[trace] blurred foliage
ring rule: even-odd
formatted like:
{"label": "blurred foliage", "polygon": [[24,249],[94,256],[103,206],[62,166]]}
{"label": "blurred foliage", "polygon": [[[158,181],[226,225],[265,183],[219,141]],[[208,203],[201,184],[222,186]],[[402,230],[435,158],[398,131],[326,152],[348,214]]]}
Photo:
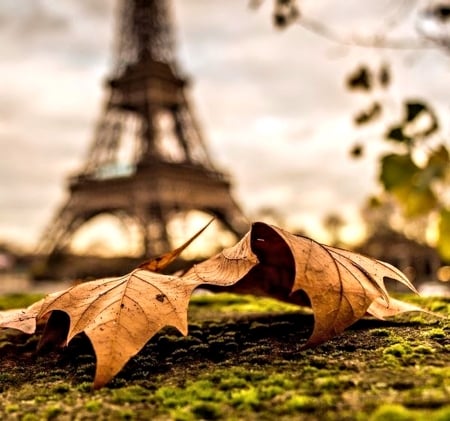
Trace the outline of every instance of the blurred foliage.
{"label": "blurred foliage", "polygon": [[[390,200],[392,197],[401,209],[405,220],[411,220],[418,218],[427,218],[428,226],[436,225],[437,237],[436,247],[444,261],[450,261],[450,203],[449,199],[450,165],[450,152],[444,141],[438,139],[439,129],[439,123],[438,118],[431,106],[425,100],[411,99],[405,99],[402,104],[403,115],[400,120],[388,126],[383,136],[384,141],[391,145],[393,150],[380,157],[378,179],[384,191],[379,200]],[[351,90],[365,88],[369,94],[374,85],[365,81],[374,80],[374,73],[366,66],[360,66],[347,78],[347,87]],[[379,101],[375,101],[368,110],[364,110],[358,113],[353,122],[357,125],[371,123],[383,114],[383,106]],[[359,143],[349,152],[353,158],[359,158],[363,153],[363,146]],[[387,79],[379,77],[378,81],[386,87]],[[364,78],[360,77],[364,69]]]}
{"label": "blurred foliage", "polygon": [[[386,140],[402,143],[403,142],[411,144],[432,135],[437,132],[439,128],[439,124],[436,116],[432,109],[423,102],[417,101],[405,101],[404,106],[404,118],[400,123],[389,127],[385,136]],[[416,124],[422,117],[422,120],[427,120],[425,125],[420,125]]]}
{"label": "blurred foliage", "polygon": [[378,85],[382,88],[386,88],[390,85],[391,77],[391,72],[388,64],[384,62],[376,73],[366,65],[360,65],[352,72],[348,76],[346,80],[346,85],[349,90],[356,90],[369,91]]}
{"label": "blurred foliage", "polygon": [[[273,11],[272,17],[274,26],[281,29],[285,28],[297,20],[300,16],[300,11],[297,0],[274,0]],[[263,0],[250,0],[250,7],[256,8],[260,6],[263,2]]]}
{"label": "blurred foliage", "polygon": [[360,66],[357,70],[350,75],[347,80],[347,85],[348,89],[355,90],[359,89],[365,91],[370,91],[372,84],[372,79],[371,74],[366,66]]}
{"label": "blurred foliage", "polygon": [[438,227],[439,235],[437,243],[437,248],[440,254],[446,262],[450,262],[450,209],[442,209],[439,215],[439,223]]}
{"label": "blurred foliage", "polygon": [[[423,220],[427,218],[428,226],[436,226],[437,234],[436,247],[444,261],[450,262],[450,152],[443,139],[436,142],[440,127],[438,118],[431,106],[425,100],[415,99],[405,99],[402,104],[404,116],[394,124],[390,124],[382,137],[393,150],[380,157],[378,180],[383,190],[378,200],[389,203],[394,199],[407,221],[420,220],[417,226],[423,227]],[[351,91],[360,91],[370,96],[376,89],[389,89],[392,79],[389,63],[384,63],[376,70],[362,63],[346,77],[346,88]],[[297,21],[300,25],[306,17],[300,11],[299,0],[273,0],[273,22],[276,27],[284,28]],[[380,120],[383,116],[384,104],[372,97],[372,102],[353,116],[354,125],[365,126]],[[422,12],[422,16],[432,16],[434,23],[449,23],[450,9],[448,2],[431,2]],[[322,22],[318,26],[317,21],[314,26],[308,28],[325,37],[339,43],[341,38],[328,30],[327,24]],[[357,159],[364,156],[364,146],[359,140],[350,150],[351,157]],[[448,31],[443,35],[432,39],[436,42],[448,46]],[[259,7],[265,0],[250,0],[251,7]],[[375,38],[372,42],[363,46],[380,46]],[[431,38],[417,28],[419,34],[427,39]]]}
{"label": "blurred foliage", "polygon": [[351,148],[350,153],[350,155],[354,158],[359,158],[363,156],[364,150],[363,145],[359,143],[357,143]]}
{"label": "blurred foliage", "polygon": [[372,122],[380,116],[382,108],[378,101],[376,101],[366,110],[364,110],[355,115],[354,119],[354,123],[357,125],[361,125]]}

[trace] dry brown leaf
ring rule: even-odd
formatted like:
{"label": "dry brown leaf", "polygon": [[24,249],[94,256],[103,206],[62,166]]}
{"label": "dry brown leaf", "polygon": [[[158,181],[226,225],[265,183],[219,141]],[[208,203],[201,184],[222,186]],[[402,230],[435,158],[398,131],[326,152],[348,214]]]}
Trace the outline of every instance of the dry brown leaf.
{"label": "dry brown leaf", "polygon": [[39,312],[44,300],[43,299],[34,303],[27,308],[23,309],[15,309],[0,311],[0,328],[10,328],[17,329],[25,333],[30,334],[34,333],[36,329],[36,317]]}
{"label": "dry brown leaf", "polygon": [[102,279],[78,285],[60,293],[52,294],[45,299],[38,318],[52,311],[59,310],[67,313],[71,319],[67,339],[67,343],[78,333],[85,332],[92,344],[97,358],[97,365],[94,383],[94,387],[101,387],[116,375],[130,358],[135,355],[156,332],[166,325],[174,326],[183,334],[187,334],[187,309],[191,293],[197,284],[179,278],[156,274],[142,269],[138,269],[123,277]]}
{"label": "dry brown leaf", "polygon": [[[92,344],[97,358],[97,364],[94,384],[96,388],[103,386],[117,374],[131,357],[138,353],[148,340],[163,327],[169,325],[175,327],[183,334],[187,335],[187,310],[192,291],[203,281],[195,277],[178,277],[162,275],[139,268],[122,277],[102,279],[77,285],[65,291],[54,293],[46,297],[41,309],[38,319],[52,312],[61,311],[69,315],[70,321],[67,337],[62,340],[60,331],[51,339],[54,328],[47,331],[41,343],[42,347],[54,339],[57,346],[67,344],[78,333],[85,332]],[[246,253],[239,245],[245,247],[247,243],[243,242],[232,248],[224,251],[218,265],[225,264],[221,272],[232,274],[234,279],[242,278],[249,269],[258,262],[249,249]],[[221,279],[221,284],[228,284],[227,279]],[[248,251],[250,259],[245,259]],[[214,265],[214,259],[210,259],[211,264]]]}
{"label": "dry brown leaf", "polygon": [[[419,310],[415,307],[390,298],[384,284],[384,277],[395,279],[415,291],[409,280],[397,269],[386,263],[348,251],[320,244],[308,238],[292,234],[279,228],[258,222],[253,224],[250,234],[245,237],[235,247],[225,250],[217,256],[193,267],[185,276],[194,279],[198,279],[207,284],[218,285],[234,285],[231,289],[236,292],[243,292],[269,296],[300,305],[311,304],[314,316],[314,330],[304,347],[318,345],[338,334],[365,315],[368,310],[379,317],[387,317],[404,311]],[[238,269],[242,265],[245,274],[241,279]],[[229,270],[230,264],[229,254],[233,255],[232,270]],[[248,271],[248,263],[256,260],[255,264]],[[242,259],[238,250],[243,250]]]}

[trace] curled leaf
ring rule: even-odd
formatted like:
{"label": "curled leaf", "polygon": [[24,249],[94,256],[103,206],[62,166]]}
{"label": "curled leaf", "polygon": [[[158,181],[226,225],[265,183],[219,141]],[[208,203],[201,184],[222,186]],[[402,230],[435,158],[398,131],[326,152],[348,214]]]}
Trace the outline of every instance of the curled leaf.
{"label": "curled leaf", "polygon": [[[254,223],[249,234],[231,249],[224,250],[221,254],[194,267],[186,276],[195,277],[206,284],[217,285],[233,285],[233,291],[251,293],[258,295],[266,295],[296,304],[310,303],[314,314],[314,330],[304,347],[318,345],[338,334],[365,315],[374,300],[381,300],[385,302],[385,314],[392,315],[394,309],[389,307],[390,298],[384,284],[384,277],[395,279],[415,291],[414,287],[402,273],[389,264],[348,251],[320,244],[309,238],[294,235],[279,228],[262,223]],[[227,257],[233,255],[233,269],[228,271]],[[382,307],[377,308],[378,314],[383,315]],[[242,252],[242,260],[238,253]]]}

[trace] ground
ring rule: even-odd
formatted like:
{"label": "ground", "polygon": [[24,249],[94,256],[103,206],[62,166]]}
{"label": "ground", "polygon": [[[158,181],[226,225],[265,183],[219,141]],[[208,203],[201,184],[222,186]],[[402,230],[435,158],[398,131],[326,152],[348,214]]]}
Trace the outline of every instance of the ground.
{"label": "ground", "polygon": [[[36,420],[272,420],[416,420],[439,421],[450,420],[450,300],[441,298],[420,299],[408,296],[402,297],[446,316],[441,319],[424,314],[415,313],[387,322],[365,319],[357,323],[337,338],[317,348],[305,351],[300,349],[312,327],[313,319],[309,311],[267,299],[227,294],[194,296],[189,312],[190,328],[187,338],[170,328],[165,329],[149,341],[145,347],[110,384],[99,390],[92,390],[95,359],[88,340],[83,336],[76,337],[63,351],[39,354],[34,353],[39,335],[28,336],[13,330],[0,330],[0,419],[29,421]],[[0,298],[0,309],[23,306],[40,297],[13,295]]]}

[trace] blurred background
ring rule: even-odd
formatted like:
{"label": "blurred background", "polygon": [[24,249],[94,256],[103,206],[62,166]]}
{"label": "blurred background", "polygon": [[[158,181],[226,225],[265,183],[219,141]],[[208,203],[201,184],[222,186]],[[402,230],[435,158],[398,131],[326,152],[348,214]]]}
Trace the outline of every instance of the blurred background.
{"label": "blurred background", "polygon": [[[176,44],[175,56],[180,69],[191,79],[189,93],[214,167],[231,176],[232,195],[248,221],[263,220],[323,242],[357,250],[397,265],[426,291],[448,295],[450,252],[450,201],[449,194],[450,100],[450,2],[443,0],[312,1],[176,0],[171,2]],[[106,94],[105,81],[111,74],[118,35],[116,21],[120,2],[95,0],[53,2],[45,0],[5,0],[0,3],[1,58],[0,135],[2,149],[0,174],[0,291],[42,270],[34,259],[39,242],[61,203],[68,199],[66,180],[84,165]],[[102,257],[140,257],[142,251],[112,216],[102,216],[78,231],[65,251],[72,254]],[[192,235],[209,217],[195,213],[171,223],[168,229],[175,247]],[[209,234],[195,247],[204,256],[236,241],[231,235],[209,250],[217,236]],[[86,276],[87,272],[59,271],[58,279]],[[91,276],[104,275],[92,269],[100,265],[91,262]]]}

